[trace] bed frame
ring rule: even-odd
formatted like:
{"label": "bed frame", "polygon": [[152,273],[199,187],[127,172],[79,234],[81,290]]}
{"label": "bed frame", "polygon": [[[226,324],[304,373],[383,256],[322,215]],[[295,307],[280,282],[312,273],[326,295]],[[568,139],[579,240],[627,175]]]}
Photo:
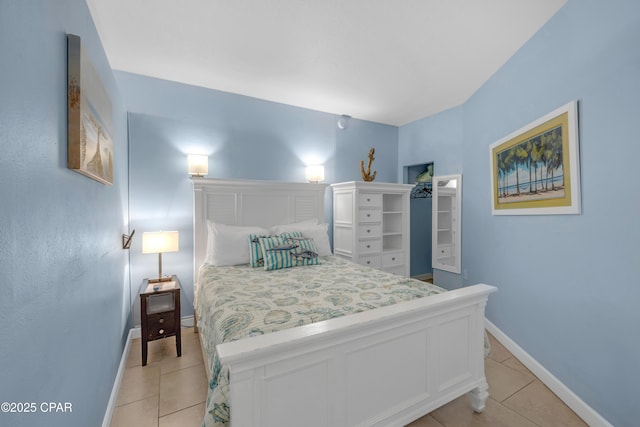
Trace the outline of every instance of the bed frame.
{"label": "bed frame", "polygon": [[[496,287],[480,284],[437,295],[321,322],[219,345],[216,350],[222,363],[229,366],[230,384],[231,427],[258,426],[403,426],[468,392],[475,412],[483,411],[488,394],[488,387],[484,372],[484,311],[488,296]],[[215,180],[194,178],[195,212],[194,218],[195,278],[205,257],[207,220],[236,225],[256,225],[265,227],[317,218],[323,222],[326,185],[319,184]]]}

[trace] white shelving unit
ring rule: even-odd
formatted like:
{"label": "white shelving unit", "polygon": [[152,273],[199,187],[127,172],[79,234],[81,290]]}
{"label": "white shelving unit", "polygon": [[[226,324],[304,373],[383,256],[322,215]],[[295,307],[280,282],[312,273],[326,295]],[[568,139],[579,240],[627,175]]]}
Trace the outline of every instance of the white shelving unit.
{"label": "white shelving unit", "polygon": [[413,185],[385,183],[351,182],[332,184],[334,205],[334,254],[374,268],[402,275],[410,276],[410,269],[409,195]]}
{"label": "white shelving unit", "polygon": [[435,268],[460,274],[461,242],[461,199],[462,179],[461,175],[433,177],[433,201],[432,205],[433,215],[432,263]]}

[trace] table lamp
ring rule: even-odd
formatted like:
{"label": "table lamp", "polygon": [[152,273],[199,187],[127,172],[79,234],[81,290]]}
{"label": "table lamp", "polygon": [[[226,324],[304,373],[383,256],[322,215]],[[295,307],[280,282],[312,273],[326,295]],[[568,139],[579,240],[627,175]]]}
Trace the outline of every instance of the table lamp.
{"label": "table lamp", "polygon": [[142,238],[142,253],[158,253],[159,268],[158,273],[158,278],[149,280],[150,283],[170,281],[170,277],[162,278],[162,253],[169,252],[177,252],[179,249],[178,231],[160,231],[156,232],[144,232]]}

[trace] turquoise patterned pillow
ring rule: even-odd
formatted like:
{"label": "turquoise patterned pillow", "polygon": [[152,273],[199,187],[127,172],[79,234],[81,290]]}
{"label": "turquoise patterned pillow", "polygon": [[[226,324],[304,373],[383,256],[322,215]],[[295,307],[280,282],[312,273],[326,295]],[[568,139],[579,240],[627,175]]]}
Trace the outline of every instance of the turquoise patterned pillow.
{"label": "turquoise patterned pillow", "polygon": [[274,270],[299,266],[319,264],[317,248],[312,239],[308,239],[301,237],[283,237],[283,234],[278,236],[262,237],[258,238],[263,253],[265,270]]}
{"label": "turquoise patterned pillow", "polygon": [[276,236],[266,235],[251,234],[249,237],[250,243],[250,263],[251,267],[264,267],[263,253],[259,242],[259,238],[264,237],[277,237],[277,236],[285,238],[302,238],[302,232],[285,232],[287,233],[282,233]]}

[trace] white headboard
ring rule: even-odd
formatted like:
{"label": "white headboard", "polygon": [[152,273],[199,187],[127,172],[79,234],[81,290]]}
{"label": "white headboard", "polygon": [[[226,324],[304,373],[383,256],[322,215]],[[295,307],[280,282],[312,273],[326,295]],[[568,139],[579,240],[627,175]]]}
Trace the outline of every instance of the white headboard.
{"label": "white headboard", "polygon": [[207,243],[207,220],[230,225],[270,227],[276,225],[293,223],[315,218],[325,223],[324,205],[326,184],[294,183],[271,181],[245,180],[228,180],[192,178],[194,189],[194,280],[198,279],[198,269],[205,259]]}

